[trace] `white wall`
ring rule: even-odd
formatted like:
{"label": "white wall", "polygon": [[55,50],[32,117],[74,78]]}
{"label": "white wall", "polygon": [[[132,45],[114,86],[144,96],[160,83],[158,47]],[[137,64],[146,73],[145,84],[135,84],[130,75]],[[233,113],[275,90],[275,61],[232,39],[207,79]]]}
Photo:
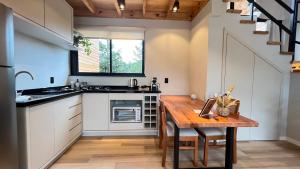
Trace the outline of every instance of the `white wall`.
{"label": "white wall", "polygon": [[192,27],[190,35],[190,57],[189,64],[190,70],[189,68],[190,86],[190,93],[196,94],[199,98],[204,99],[205,99],[206,84],[207,72],[208,50],[208,37],[209,31],[208,26],[209,16],[211,12],[211,0],[208,5],[196,16],[192,23]]}
{"label": "white wall", "polygon": [[[96,26],[94,25],[103,26],[111,26],[134,27],[140,27],[145,28],[145,70],[146,78],[137,78],[141,86],[145,84],[149,85],[152,78],[157,77],[160,84],[163,94],[173,94],[178,95],[185,94],[189,94],[189,44],[190,22],[178,21],[160,21],[148,20],[126,19],[80,18],[76,18],[74,23],[78,26],[87,25]],[[128,85],[129,77],[91,77],[70,77],[70,80],[76,80],[77,78],[81,81],[86,81],[90,84],[99,85]],[[169,78],[169,84],[164,83],[164,78]]]}
{"label": "white wall", "polygon": [[[41,88],[55,86],[62,86],[67,84],[68,77],[69,73],[69,52],[66,50],[50,44],[41,41],[24,35],[19,33],[15,33],[15,66],[16,72],[25,70],[31,72],[34,77],[33,81],[27,74],[22,74],[17,77],[16,84],[16,90],[26,89]],[[55,81],[55,84],[50,84],[50,77],[54,77]]]}

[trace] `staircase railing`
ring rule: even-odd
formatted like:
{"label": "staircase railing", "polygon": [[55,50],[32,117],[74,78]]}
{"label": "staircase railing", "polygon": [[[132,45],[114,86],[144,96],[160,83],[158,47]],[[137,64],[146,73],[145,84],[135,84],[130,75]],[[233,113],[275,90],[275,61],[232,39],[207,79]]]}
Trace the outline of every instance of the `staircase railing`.
{"label": "staircase railing", "polygon": [[290,8],[286,3],[281,0],[274,0],[287,11],[294,16],[292,18],[291,26],[290,28],[286,27],[281,21],[277,19],[271,14],[267,11],[260,5],[254,0],[247,0],[251,5],[252,3],[251,19],[253,22],[254,18],[254,8],[256,8],[273,22],[279,26],[280,30],[282,30],[289,34],[289,42],[288,51],[294,53],[292,57],[292,61],[290,62],[293,62],[295,58],[295,50],[296,44],[300,44],[300,42],[298,41],[296,41],[297,29],[297,24],[300,23],[298,20],[298,8],[300,1],[300,0],[294,0],[294,9]]}

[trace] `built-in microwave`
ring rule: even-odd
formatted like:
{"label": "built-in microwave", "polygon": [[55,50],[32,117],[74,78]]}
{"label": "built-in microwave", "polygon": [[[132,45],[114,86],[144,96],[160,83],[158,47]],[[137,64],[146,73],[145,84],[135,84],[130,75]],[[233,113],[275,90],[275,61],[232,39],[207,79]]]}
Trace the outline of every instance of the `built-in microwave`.
{"label": "built-in microwave", "polygon": [[128,107],[123,106],[119,107],[112,107],[112,123],[141,123],[142,121],[142,117],[141,108],[140,106],[134,107]]}

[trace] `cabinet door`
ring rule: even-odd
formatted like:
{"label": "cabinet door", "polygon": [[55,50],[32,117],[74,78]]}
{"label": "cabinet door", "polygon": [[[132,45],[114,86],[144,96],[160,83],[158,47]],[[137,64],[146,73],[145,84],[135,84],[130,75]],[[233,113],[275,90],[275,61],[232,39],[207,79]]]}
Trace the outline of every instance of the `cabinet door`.
{"label": "cabinet door", "polygon": [[2,3],[11,8],[18,14],[38,24],[42,26],[44,26],[44,0],[0,0]]}
{"label": "cabinet door", "polygon": [[73,10],[71,6],[66,2],[63,0],[45,0],[45,27],[54,32],[58,34],[67,40],[67,41],[72,42],[73,21]]}
{"label": "cabinet door", "polygon": [[108,130],[109,120],[109,99],[108,94],[101,94],[95,93],[97,94],[84,94],[83,97],[83,130]]}
{"label": "cabinet door", "polygon": [[[251,108],[252,90],[253,78],[254,60],[254,56],[252,52],[248,49],[232,38],[228,35],[227,44],[226,66],[225,83],[225,88],[231,85],[236,86],[233,92],[233,96],[241,101],[240,110],[241,115],[251,118]],[[250,128],[238,128],[238,140],[250,140]]]}
{"label": "cabinet door", "polygon": [[69,133],[69,127],[68,123],[69,119],[68,115],[69,115],[68,111],[68,107],[66,107],[66,105],[65,100],[60,100],[60,101],[53,103],[55,104],[54,111],[54,122],[55,140],[55,153],[57,153],[61,151],[68,143],[69,139],[68,135]]}
{"label": "cabinet door", "polygon": [[52,158],[54,154],[54,121],[53,104],[49,103],[50,104],[46,104],[39,106],[37,106],[30,108],[29,116],[29,120],[30,150],[30,157],[31,169],[38,169],[48,162],[48,160]]}
{"label": "cabinet door", "polygon": [[253,88],[252,114],[251,118],[259,122],[259,127],[255,128],[251,128],[251,140],[279,140],[279,130],[280,132],[279,120],[280,96],[281,91],[282,77],[281,73],[274,67],[258,57],[255,57],[254,81]]}

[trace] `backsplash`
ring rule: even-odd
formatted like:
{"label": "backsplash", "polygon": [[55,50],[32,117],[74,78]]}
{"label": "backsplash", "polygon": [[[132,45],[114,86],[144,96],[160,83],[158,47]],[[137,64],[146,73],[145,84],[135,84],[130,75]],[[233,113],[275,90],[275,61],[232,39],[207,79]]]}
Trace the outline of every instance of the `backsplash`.
{"label": "backsplash", "polygon": [[[124,86],[128,86],[130,77],[101,77],[83,76],[70,76],[69,78],[69,82],[72,81],[76,81],[78,78],[80,82],[88,82],[89,85],[109,85]],[[138,83],[139,86],[144,85],[150,85],[152,78],[153,77],[137,77]]]}
{"label": "backsplash", "polygon": [[[33,81],[28,75],[24,74],[19,75],[16,80],[16,89],[19,90],[28,89],[41,88],[66,85],[67,83],[69,72],[69,52],[66,50],[44,42],[24,35],[23,34],[15,33],[15,69],[16,73],[19,71],[29,71],[33,75],[34,79]],[[52,85],[50,82],[50,77],[54,77],[54,82]]]}

